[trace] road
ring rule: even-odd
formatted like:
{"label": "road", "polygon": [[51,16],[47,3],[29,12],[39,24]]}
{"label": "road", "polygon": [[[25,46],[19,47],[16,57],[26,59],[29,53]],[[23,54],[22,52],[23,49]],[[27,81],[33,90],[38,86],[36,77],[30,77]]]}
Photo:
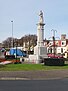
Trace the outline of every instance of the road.
{"label": "road", "polygon": [[55,79],[51,80],[53,79],[49,80],[0,80],[0,91],[68,91],[68,78],[64,78],[66,79]]}

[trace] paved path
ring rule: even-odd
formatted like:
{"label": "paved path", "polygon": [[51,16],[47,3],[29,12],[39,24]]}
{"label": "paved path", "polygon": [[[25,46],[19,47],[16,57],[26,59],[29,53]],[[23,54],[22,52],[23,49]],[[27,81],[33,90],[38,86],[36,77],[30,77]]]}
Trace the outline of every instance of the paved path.
{"label": "paved path", "polygon": [[50,70],[52,71],[48,70],[50,71],[0,71],[0,79],[6,79],[4,78],[8,79],[8,78],[12,79],[10,78],[15,79],[24,79],[22,78],[30,80],[34,80],[38,79],[36,80],[42,79],[40,80],[47,79],[53,79],[66,78],[68,77],[68,70]]}

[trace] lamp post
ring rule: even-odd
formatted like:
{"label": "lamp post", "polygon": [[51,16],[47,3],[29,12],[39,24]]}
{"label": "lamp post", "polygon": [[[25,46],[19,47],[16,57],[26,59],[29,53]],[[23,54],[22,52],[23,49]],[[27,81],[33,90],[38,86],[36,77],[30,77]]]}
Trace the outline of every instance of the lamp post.
{"label": "lamp post", "polygon": [[58,31],[53,29],[50,31],[53,31],[53,35],[52,39],[53,37],[53,41],[54,51],[53,49],[54,53],[54,58],[55,56],[55,32],[56,32]]}
{"label": "lamp post", "polygon": [[11,46],[13,49],[13,21],[11,21],[12,25],[12,39]]}

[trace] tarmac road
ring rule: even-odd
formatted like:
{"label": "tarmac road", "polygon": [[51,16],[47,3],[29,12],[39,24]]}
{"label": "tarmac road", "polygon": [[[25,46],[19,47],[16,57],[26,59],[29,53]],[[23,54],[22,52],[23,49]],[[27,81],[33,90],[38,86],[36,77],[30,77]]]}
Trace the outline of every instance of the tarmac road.
{"label": "tarmac road", "polygon": [[60,79],[46,80],[9,80],[11,81],[7,80],[0,80],[0,91],[68,91],[68,79],[66,78],[64,79]]}

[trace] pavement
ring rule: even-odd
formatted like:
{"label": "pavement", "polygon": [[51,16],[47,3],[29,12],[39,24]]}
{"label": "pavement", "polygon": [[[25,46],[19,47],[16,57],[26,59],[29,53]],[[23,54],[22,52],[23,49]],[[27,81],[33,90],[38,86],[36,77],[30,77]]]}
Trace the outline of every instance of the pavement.
{"label": "pavement", "polygon": [[40,71],[0,71],[0,80],[40,80],[53,79],[57,79],[68,78],[68,70],[66,69],[64,70],[54,70]]}

